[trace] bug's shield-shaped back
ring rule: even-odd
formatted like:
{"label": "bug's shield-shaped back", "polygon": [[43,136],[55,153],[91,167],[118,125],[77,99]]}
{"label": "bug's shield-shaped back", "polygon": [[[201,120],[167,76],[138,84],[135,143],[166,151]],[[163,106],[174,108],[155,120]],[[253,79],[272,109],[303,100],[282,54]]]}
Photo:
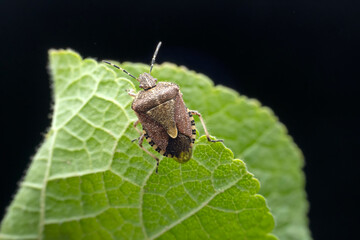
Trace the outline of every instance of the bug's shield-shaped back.
{"label": "bug's shield-shaped back", "polygon": [[159,105],[153,108],[146,112],[146,114],[156,121],[162,125],[168,134],[171,138],[176,138],[178,134],[178,129],[177,131],[176,123],[174,118],[175,112],[175,101],[176,100],[172,99]]}

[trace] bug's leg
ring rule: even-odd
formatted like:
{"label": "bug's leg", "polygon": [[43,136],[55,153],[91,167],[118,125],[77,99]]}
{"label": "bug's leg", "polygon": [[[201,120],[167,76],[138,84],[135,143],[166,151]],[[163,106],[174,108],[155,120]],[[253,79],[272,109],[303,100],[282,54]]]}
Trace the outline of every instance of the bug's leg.
{"label": "bug's leg", "polygon": [[129,89],[131,90],[127,89],[126,91],[128,94],[129,95],[133,97],[136,97],[137,95],[134,91],[133,89]]}
{"label": "bug's leg", "polygon": [[145,135],[143,132],[142,134],[139,138],[138,143],[139,145],[142,149],[144,151],[153,158],[157,161],[157,164],[155,172],[158,173],[159,162],[159,158],[155,156],[155,155],[150,152],[145,148],[142,145],[143,141],[145,137]]}
{"label": "bug's leg", "polygon": [[133,126],[135,129],[140,135],[140,137],[137,138],[132,140],[132,142],[133,142],[140,139],[141,135],[142,134],[141,130],[138,129],[137,126],[139,123],[140,122],[139,119],[138,120],[134,122]]}
{"label": "bug's leg", "polygon": [[211,139],[206,127],[205,123],[202,117],[201,113],[198,112],[193,110],[189,110],[189,111],[191,114],[199,116],[199,118],[203,127],[204,130],[207,138],[209,140],[207,141],[214,142],[223,142],[223,140],[219,139],[221,140],[213,140]]}
{"label": "bug's leg", "polygon": [[134,122],[133,126],[138,133],[141,134],[142,134],[141,130],[138,129],[137,126],[140,122],[139,119],[138,120]]}

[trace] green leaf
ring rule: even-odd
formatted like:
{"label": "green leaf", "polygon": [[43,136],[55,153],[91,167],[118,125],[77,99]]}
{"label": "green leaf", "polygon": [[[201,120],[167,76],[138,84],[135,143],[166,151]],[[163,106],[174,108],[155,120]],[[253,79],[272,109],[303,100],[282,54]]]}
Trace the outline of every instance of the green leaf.
{"label": "green leaf", "polygon": [[[185,164],[179,164],[171,159],[162,158],[158,175],[154,173],[155,161],[130,141],[138,136],[132,125],[136,118],[130,107],[132,100],[124,90],[138,86],[121,73],[89,59],[82,60],[74,51],[50,51],[50,67],[54,80],[54,112],[52,124],[44,142],[36,154],[20,187],[1,224],[0,239],[176,239],[276,239],[271,233],[274,226],[274,220],[262,196],[258,195],[259,183],[247,170],[243,161],[234,159],[234,154],[221,143],[208,143],[204,136],[195,142],[193,159]],[[170,64],[155,67],[153,75],[161,81],[172,81],[180,84],[187,107],[201,111],[213,136],[224,138],[226,144],[234,150],[236,156],[244,159],[263,182],[262,193],[268,197],[277,221],[277,235],[301,240],[291,234],[307,237],[305,216],[306,204],[303,188],[304,181],[300,169],[302,162],[301,154],[287,135],[284,129],[266,108],[261,108],[257,102],[239,96],[231,90],[221,87],[216,87],[204,76]],[[126,63],[125,68],[135,75],[148,70],[146,65]]]}
{"label": "green leaf", "polygon": [[[189,71],[183,67],[178,67],[173,64],[166,63],[153,69],[153,75],[160,80],[176,82],[180,87],[185,101],[189,108],[198,110],[204,116],[209,132],[220,139],[224,139],[226,144],[234,153],[235,157],[244,160],[250,172],[254,173],[262,184],[260,192],[267,200],[276,223],[273,233],[281,239],[298,240],[304,240],[311,239],[307,217],[308,207],[305,191],[305,179],[302,169],[304,162],[303,156],[301,152],[287,133],[285,126],[279,122],[277,118],[269,108],[263,106],[256,100],[241,96],[236,91],[223,86],[214,86],[212,81],[204,75]],[[141,73],[147,71],[149,67],[143,64],[125,63],[121,65],[136,76]],[[203,133],[201,125],[196,125],[202,135]],[[118,76],[125,75],[121,72],[117,71]]]}

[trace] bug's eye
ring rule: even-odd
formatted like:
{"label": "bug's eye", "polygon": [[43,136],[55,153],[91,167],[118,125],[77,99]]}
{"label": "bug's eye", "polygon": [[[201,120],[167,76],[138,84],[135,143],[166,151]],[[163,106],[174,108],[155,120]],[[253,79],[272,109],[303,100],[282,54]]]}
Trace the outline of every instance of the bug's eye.
{"label": "bug's eye", "polygon": [[154,78],[155,82],[157,82],[157,78]]}

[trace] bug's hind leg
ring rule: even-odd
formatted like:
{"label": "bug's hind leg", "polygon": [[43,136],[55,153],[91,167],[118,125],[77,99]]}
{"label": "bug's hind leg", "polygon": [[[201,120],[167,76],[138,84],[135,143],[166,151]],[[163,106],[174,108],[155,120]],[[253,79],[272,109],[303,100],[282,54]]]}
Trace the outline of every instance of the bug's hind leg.
{"label": "bug's hind leg", "polygon": [[199,118],[200,120],[206,135],[208,141],[213,142],[222,142],[224,141],[220,139],[218,140],[213,140],[211,139],[206,127],[205,123],[202,117],[201,113],[200,113],[197,111],[193,110],[189,110],[189,111],[191,114],[199,116]]}
{"label": "bug's hind leg", "polygon": [[138,143],[141,149],[144,151],[153,158],[157,161],[157,163],[156,167],[155,172],[158,173],[159,162],[159,158],[155,156],[155,155],[150,152],[145,148],[142,145],[143,141],[145,137],[145,135],[143,132],[142,134],[139,138]]}

